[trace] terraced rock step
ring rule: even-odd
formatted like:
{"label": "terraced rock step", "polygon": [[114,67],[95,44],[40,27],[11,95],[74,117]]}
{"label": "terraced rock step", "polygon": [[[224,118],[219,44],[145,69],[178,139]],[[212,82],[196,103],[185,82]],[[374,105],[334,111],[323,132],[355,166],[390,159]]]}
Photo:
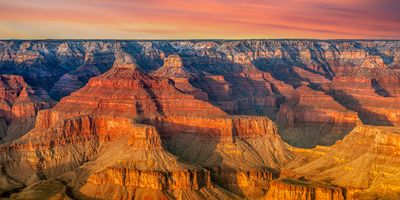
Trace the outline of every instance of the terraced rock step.
{"label": "terraced rock step", "polygon": [[[18,199],[30,197],[38,199],[278,199],[399,199],[399,163],[396,158],[398,154],[399,93],[400,41],[241,40],[237,41],[105,41],[0,41],[0,72],[14,75],[0,75],[0,162],[0,195]],[[54,102],[47,93],[59,102]]]}

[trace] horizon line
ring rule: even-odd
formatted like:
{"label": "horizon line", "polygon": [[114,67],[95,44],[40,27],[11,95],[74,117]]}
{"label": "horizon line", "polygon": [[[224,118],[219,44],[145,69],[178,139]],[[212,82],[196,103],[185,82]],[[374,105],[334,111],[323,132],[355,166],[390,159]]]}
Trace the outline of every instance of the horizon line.
{"label": "horizon line", "polygon": [[368,39],[362,38],[364,39],[356,38],[333,38],[329,39],[313,38],[230,38],[226,39],[222,38],[204,39],[196,38],[190,39],[184,38],[180,39],[178,38],[164,39],[158,38],[160,39],[150,39],[152,38],[144,39],[110,39],[102,38],[104,39],[99,38],[85,39],[86,38],[75,39],[71,38],[49,39],[28,39],[20,38],[16,39],[6,38],[7,39],[0,38],[0,41],[241,41],[248,40],[246,41],[257,40],[268,40],[285,41],[283,40],[291,41],[289,40],[296,41],[400,41],[400,37],[399,39],[397,39],[369,38]]}

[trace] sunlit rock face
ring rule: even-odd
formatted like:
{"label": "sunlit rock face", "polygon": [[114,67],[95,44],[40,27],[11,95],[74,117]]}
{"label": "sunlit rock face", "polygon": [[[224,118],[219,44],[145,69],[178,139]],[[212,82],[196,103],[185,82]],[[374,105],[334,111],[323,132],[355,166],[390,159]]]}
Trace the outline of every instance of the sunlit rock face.
{"label": "sunlit rock face", "polygon": [[293,199],[308,200],[312,199],[329,200],[333,199],[338,200],[342,200],[346,199],[345,191],[337,187],[332,187],[328,185],[325,185],[317,183],[310,183],[302,181],[297,180],[283,179],[284,180],[272,181],[271,185],[267,195],[264,199],[278,199],[287,200],[285,199],[291,200]]}
{"label": "sunlit rock face", "polygon": [[387,127],[383,126],[379,127],[362,125],[357,127],[347,135],[344,139],[329,147],[320,147],[307,151],[303,151],[299,150],[297,158],[290,166],[295,171],[298,176],[304,176],[310,179],[327,182],[347,188],[348,198],[352,197],[355,199],[366,199],[370,198],[387,199],[395,199],[399,197],[399,179],[400,161],[396,156],[400,150],[399,144],[400,136],[399,127]]}
{"label": "sunlit rock face", "polygon": [[[72,195],[78,198],[122,199],[141,198],[181,198],[185,196],[191,199],[261,197],[269,187],[269,182],[279,177],[279,167],[293,159],[289,146],[280,139],[275,124],[267,117],[243,116],[230,116],[220,109],[176,88],[171,80],[148,75],[138,69],[136,63],[124,60],[123,64],[117,61],[109,71],[90,80],[85,87],[64,98],[51,109],[40,111],[33,130],[11,144],[2,146],[1,157],[5,164],[3,178],[9,183],[4,186],[4,191],[57,177],[66,182],[72,191]],[[193,144],[194,140],[200,140],[204,143],[218,146],[219,150],[210,148],[202,153],[201,143]],[[216,157],[206,162],[201,161],[206,156]],[[268,146],[275,149],[275,154],[263,147]],[[184,149],[184,154],[177,153],[178,148]],[[188,160],[197,156],[198,160]],[[163,139],[167,147],[162,146]],[[193,136],[193,140],[186,139]]]}
{"label": "sunlit rock face", "polygon": [[[278,112],[279,105],[282,101],[282,96],[287,96],[287,89],[282,88],[279,81],[283,81],[286,86],[293,86],[297,87],[308,83],[325,85],[331,82],[333,77],[338,77],[343,68],[345,72],[352,69],[364,68],[369,69],[389,69],[394,72],[399,66],[399,43],[395,41],[328,41],[252,40],[230,41],[105,41],[7,41],[1,42],[0,61],[0,72],[18,74],[22,75],[29,84],[34,87],[38,86],[46,90],[56,99],[65,96],[83,86],[92,77],[103,73],[112,67],[115,60],[119,59],[115,52],[123,51],[135,58],[140,68],[147,72],[157,71],[165,65],[161,75],[178,76],[177,70],[191,72],[202,76],[189,79],[195,86],[208,93],[212,102],[232,114],[267,113],[270,117]],[[389,90],[382,81],[377,81],[384,89]]]}
{"label": "sunlit rock face", "polygon": [[[39,199],[59,198],[92,199],[345,199],[398,199],[397,141],[399,84],[400,43],[396,41],[315,41],[295,40],[189,41],[0,41],[0,73],[21,75],[2,75],[0,89],[3,144],[0,148],[0,194],[18,199],[33,197]],[[58,101],[56,106],[48,94]]]}
{"label": "sunlit rock face", "polygon": [[332,94],[336,100],[348,108],[357,112],[358,112],[361,119],[365,124],[378,125],[393,125],[398,124],[400,120],[399,109],[399,105],[396,103],[399,99],[398,89],[397,86],[399,82],[399,76],[398,71],[386,67],[381,69],[380,67],[374,68],[367,67],[361,66],[363,67],[339,72],[342,76],[334,77],[332,85]]}
{"label": "sunlit rock face", "polygon": [[[397,97],[400,89],[394,83],[398,83],[399,53],[399,41],[352,41],[260,40],[223,41],[105,41],[5,41],[0,43],[0,72],[22,75],[30,86],[44,88],[53,98],[58,99],[84,86],[91,77],[100,75],[112,67],[115,61],[123,59],[123,54],[116,52],[124,52],[134,58],[142,70],[161,77],[167,77],[173,79],[177,88],[183,91],[191,92],[195,97],[212,103],[230,114],[259,114],[275,119],[281,105],[291,94],[293,89],[305,85],[309,85],[328,94],[345,107],[358,113],[363,122],[369,124],[383,124],[396,123],[397,115],[388,113],[383,105],[373,109],[367,100],[372,93],[357,94],[357,87],[363,87],[362,90],[372,88],[379,97]],[[382,99],[377,98],[378,104],[392,105],[392,98]],[[345,101],[354,98],[353,104],[358,101],[360,105],[353,105]],[[362,77],[366,73],[371,75]]]}

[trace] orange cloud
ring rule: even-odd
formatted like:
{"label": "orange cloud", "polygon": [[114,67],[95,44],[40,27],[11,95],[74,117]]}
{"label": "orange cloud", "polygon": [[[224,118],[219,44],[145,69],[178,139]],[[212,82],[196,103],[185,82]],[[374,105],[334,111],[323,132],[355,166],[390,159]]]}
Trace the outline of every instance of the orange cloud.
{"label": "orange cloud", "polygon": [[53,39],[62,38],[86,38],[143,39],[172,39],[243,38],[319,38],[323,39],[336,38],[369,38],[398,39],[400,34],[400,17],[398,13],[400,6],[397,0],[281,0],[277,1],[271,0],[188,0],[184,1],[178,0],[64,0],[57,1],[48,0],[1,0],[0,5],[0,38],[49,38]]}

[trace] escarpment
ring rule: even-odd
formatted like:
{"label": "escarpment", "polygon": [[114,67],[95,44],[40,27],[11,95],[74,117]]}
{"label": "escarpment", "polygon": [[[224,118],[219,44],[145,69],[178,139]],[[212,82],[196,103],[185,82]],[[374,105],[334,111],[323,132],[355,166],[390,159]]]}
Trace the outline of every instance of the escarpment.
{"label": "escarpment", "polygon": [[[304,176],[310,179],[320,181],[325,181],[348,189],[348,198],[363,199],[374,197],[380,199],[395,199],[399,197],[399,179],[398,179],[400,163],[398,158],[392,156],[398,154],[400,137],[398,127],[386,127],[384,126],[378,127],[362,125],[357,127],[352,131],[342,140],[329,147],[319,147],[307,152],[301,152],[291,167],[300,176]],[[303,162],[309,159],[309,162]]]}
{"label": "escarpment", "polygon": [[[231,116],[208,103],[198,99],[177,89],[169,79],[153,77],[142,72],[137,68],[135,63],[125,62],[125,64],[116,63],[109,71],[90,80],[86,86],[66,97],[51,109],[40,112],[33,130],[10,145],[2,147],[3,177],[11,183],[7,187],[15,188],[52,178],[59,177],[69,184],[73,191],[73,195],[79,198],[120,198],[124,199],[137,198],[164,198],[188,196],[192,199],[217,198],[229,199],[255,195],[262,196],[268,188],[268,182],[279,176],[278,167],[292,159],[292,155],[285,143],[280,138],[272,121],[264,117],[240,116]],[[201,163],[195,160],[191,161],[186,156],[196,157],[198,153],[202,159],[206,155],[196,146],[190,147],[180,159],[178,154],[171,154],[174,150],[174,144],[190,146],[192,142],[184,139],[192,136],[199,140],[221,146],[221,155],[211,148],[215,157],[226,156],[227,164],[220,159],[212,163]],[[264,145],[270,145],[278,151],[277,156],[266,150]],[[237,155],[230,156],[231,152],[244,152],[249,156]],[[226,174],[220,183],[216,182],[220,173]],[[167,144],[167,150],[161,143],[162,137]],[[241,166],[232,164],[240,160]],[[242,188],[247,189],[246,193],[241,193]]]}
{"label": "escarpment", "polygon": [[[0,149],[0,195],[16,199],[27,198],[46,199],[50,198],[97,199],[336,199],[366,199],[370,198],[395,199],[399,197],[398,161],[398,116],[400,42],[396,41],[243,40],[236,41],[0,41],[0,73],[21,75],[1,75],[0,89],[1,107],[0,133],[4,135]],[[47,93],[59,102],[55,105]]]}
{"label": "escarpment", "polygon": [[197,98],[203,100],[208,101],[208,94],[200,89],[193,86],[191,82],[194,79],[199,76],[199,72],[197,72],[190,68],[187,68],[190,66],[185,66],[182,58],[178,55],[171,55],[164,59],[164,65],[157,70],[152,73],[154,75],[160,77],[168,78],[172,80],[176,88],[188,94],[191,94]]}
{"label": "escarpment", "polygon": [[347,109],[334,100],[335,99],[322,91],[313,90],[307,86],[302,86],[298,88],[297,87],[295,95],[285,103],[280,106],[277,121],[283,126],[282,137],[290,143],[296,146],[307,147],[312,147],[318,144],[325,145],[331,145],[338,140],[342,138],[357,125],[362,123],[356,112]]}
{"label": "escarpment", "polygon": [[88,176],[85,184],[78,189],[77,196],[82,198],[121,199],[144,198],[179,198],[182,193],[186,193],[190,198],[201,199],[201,194],[208,190],[225,195],[225,198],[235,197],[234,195],[221,189],[214,188],[210,178],[209,171],[199,167],[195,167],[184,163],[164,149],[161,145],[161,141],[159,136],[154,127],[147,125],[142,125],[136,124],[131,132],[124,137],[119,136],[118,140],[111,141],[106,144],[107,150],[99,153],[96,159],[82,166],[82,168],[95,172]]}
{"label": "escarpment", "polygon": [[[357,112],[363,122],[367,124],[396,124],[398,119],[394,114],[390,114],[383,106],[371,107],[375,100],[379,104],[383,101],[391,106],[398,93],[398,87],[394,83],[398,83],[399,54],[399,41],[349,41],[265,40],[213,41],[105,41],[5,41],[1,43],[0,60],[0,72],[22,75],[30,86],[46,89],[56,100],[84,86],[91,77],[96,76],[110,69],[114,62],[118,62],[128,55],[134,58],[142,70],[158,76],[171,78],[179,90],[193,94],[196,98],[208,101],[230,114],[266,115],[274,120],[281,106],[291,95],[294,88],[307,85],[322,89],[349,110]],[[372,88],[371,93],[357,94],[356,87]],[[360,74],[370,73],[369,78],[363,80],[366,86],[361,86]],[[381,97],[371,99],[369,96],[376,95]],[[354,86],[347,83],[354,82]]]}
{"label": "escarpment", "polygon": [[[342,71],[343,75],[334,78],[332,86],[333,95],[338,102],[350,109],[358,112],[361,119],[365,124],[378,125],[391,125],[398,124],[399,120],[399,107],[396,102],[400,99],[395,85],[397,85],[400,75],[397,70],[391,69],[386,67],[382,68],[378,67],[374,68],[361,66],[363,67],[346,71]],[[347,84],[351,81],[351,87]]]}
{"label": "escarpment", "polygon": [[284,200],[289,199],[289,200],[294,199],[307,200],[311,199],[328,200],[335,199],[342,200],[346,199],[345,191],[340,188],[336,187],[332,187],[327,185],[322,185],[318,183],[309,183],[297,180],[284,179],[282,180],[272,181],[269,191],[265,199],[280,199]]}
{"label": "escarpment", "polygon": [[355,124],[360,123],[356,112],[349,111],[344,107],[338,103],[330,96],[321,91],[317,91],[312,89],[307,86],[302,86],[296,89],[297,92],[295,96],[286,103],[281,106],[278,118],[278,120],[290,126],[296,126],[296,125],[309,122],[310,123],[330,123],[335,124],[340,126],[344,126],[347,124]]}
{"label": "escarpment", "polygon": [[0,122],[1,126],[0,131],[0,140],[2,143],[13,140],[23,135],[33,127],[34,119],[38,111],[50,107],[53,103],[52,99],[48,96],[46,92],[41,89],[34,90],[26,83],[22,77],[14,75],[0,75],[0,99],[1,103],[0,108]]}

